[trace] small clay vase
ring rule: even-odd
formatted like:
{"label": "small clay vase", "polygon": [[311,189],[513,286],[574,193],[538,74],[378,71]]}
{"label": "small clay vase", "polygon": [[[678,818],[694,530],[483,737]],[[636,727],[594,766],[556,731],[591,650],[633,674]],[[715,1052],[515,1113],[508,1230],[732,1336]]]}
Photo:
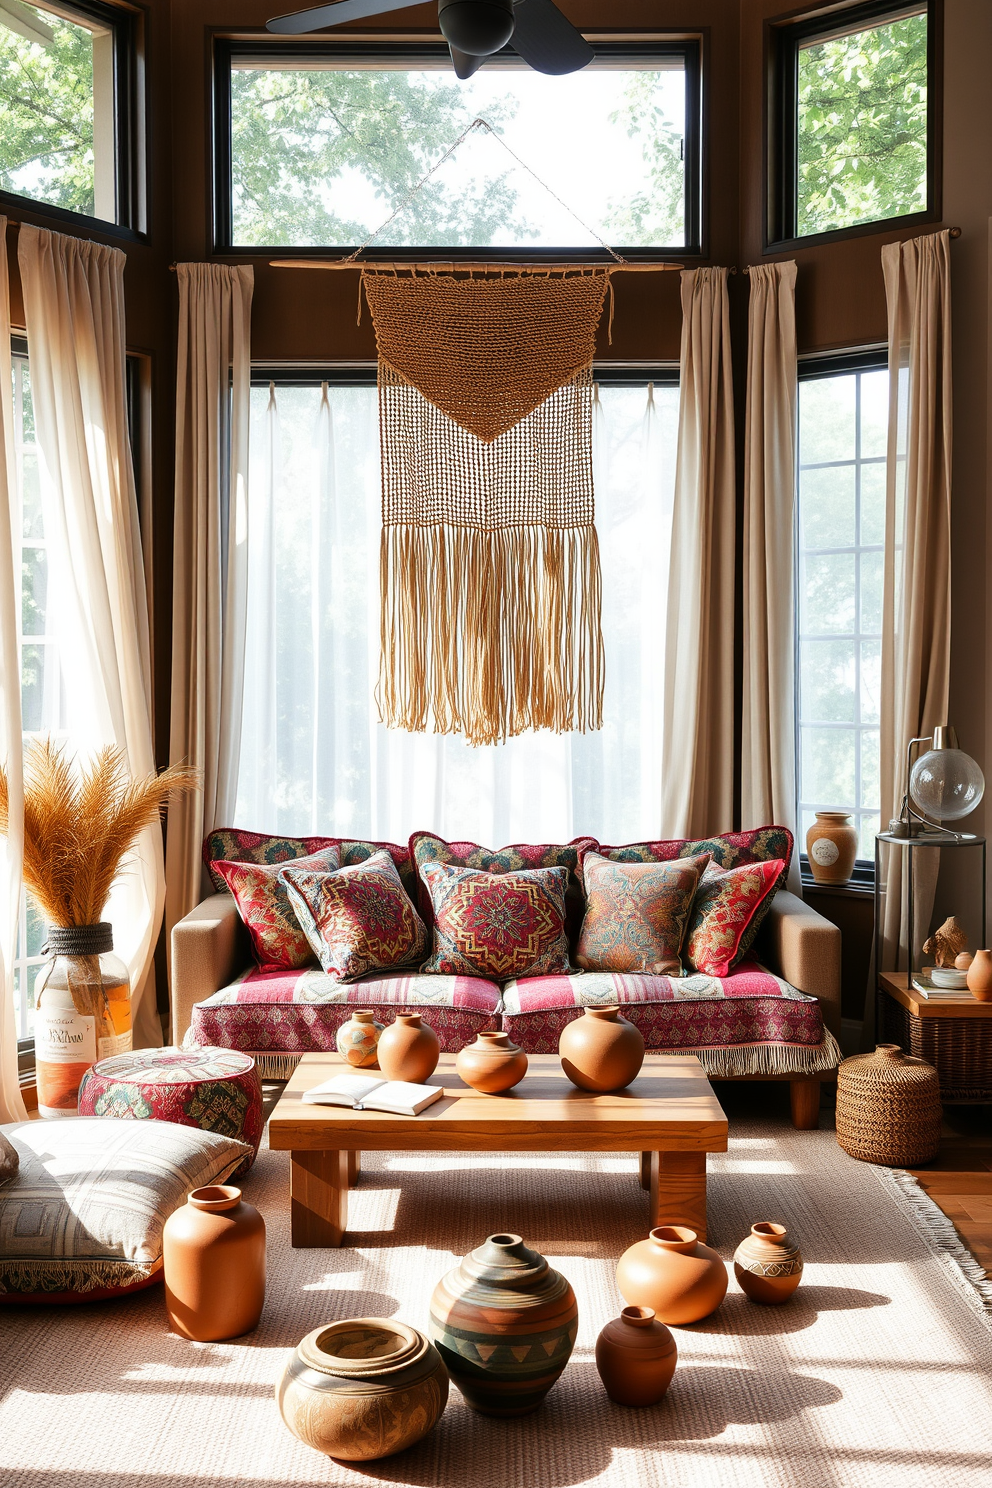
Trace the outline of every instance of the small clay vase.
{"label": "small clay vase", "polygon": [[437,1036],[430,1027],[422,1023],[421,1015],[416,1013],[400,1013],[392,1024],[385,1028],[379,1039],[377,1051],[379,1066],[386,1079],[416,1083],[423,1083],[434,1071],[438,1063],[440,1048]]}
{"label": "small clay vase", "polygon": [[213,1185],[190,1192],[186,1205],[170,1214],[163,1231],[163,1265],[166,1307],[172,1330],[195,1341],[217,1341],[237,1337],[254,1329],[262,1313],[265,1291],[265,1224],[257,1209],[243,1201],[240,1189],[227,1185]]}
{"label": "small clay vase", "polygon": [[967,972],[971,965],[974,959],[974,953],[966,950],[959,953],[956,957],[954,963],[955,968]]}
{"label": "small clay vase", "polygon": [[803,1268],[803,1259],[798,1246],[789,1237],[784,1225],[764,1221],[753,1224],[750,1234],[738,1247],[734,1256],[735,1276],[742,1290],[752,1301],[767,1305],[776,1305],[786,1302],[800,1284]]}
{"label": "small clay vase", "polygon": [[648,1307],[628,1306],[600,1331],[595,1350],[596,1365],[605,1389],[611,1399],[623,1405],[641,1407],[656,1404],[662,1399],[673,1377],[677,1361],[677,1347],[673,1335]]}
{"label": "small clay vase", "polygon": [[615,1006],[587,1007],[581,1017],[568,1023],[559,1038],[559,1054],[564,1074],[578,1087],[589,1091],[606,1092],[621,1089],[630,1083],[638,1074],[644,1059],[644,1040],[639,1031],[628,1021],[620,1016],[619,1007]]}
{"label": "small clay vase", "polygon": [[983,1002],[992,1001],[992,949],[978,949],[975,953],[967,972],[967,988],[976,999]]}
{"label": "small clay vase", "polygon": [[725,1297],[728,1284],[727,1268],[717,1252],[699,1241],[695,1230],[680,1226],[663,1226],[651,1230],[648,1238],[632,1245],[620,1259],[616,1272],[619,1289],[627,1304],[651,1308],[663,1323],[677,1326],[697,1322],[713,1313]]}
{"label": "small clay vase", "polygon": [[806,842],[810,870],[815,881],[824,884],[839,884],[849,881],[856,860],[858,837],[849,814],[842,812],[816,811],[815,821],[807,831]]}
{"label": "small clay vase", "polygon": [[477,1091],[489,1094],[505,1092],[520,1082],[526,1073],[528,1065],[527,1054],[513,1043],[505,1032],[480,1032],[474,1043],[459,1051],[456,1060],[456,1069],[461,1079]]}
{"label": "small clay vase", "polygon": [[376,1021],[372,1010],[356,1009],[349,1020],[338,1028],[336,1035],[337,1052],[352,1066],[360,1068],[378,1068],[377,1047],[385,1026]]}

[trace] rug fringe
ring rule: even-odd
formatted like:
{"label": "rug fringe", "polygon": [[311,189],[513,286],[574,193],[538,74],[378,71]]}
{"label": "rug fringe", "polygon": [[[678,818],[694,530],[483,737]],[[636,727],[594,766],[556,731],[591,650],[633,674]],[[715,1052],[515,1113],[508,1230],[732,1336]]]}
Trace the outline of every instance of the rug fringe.
{"label": "rug fringe", "polygon": [[869,1164],[884,1187],[890,1189],[897,1198],[905,1201],[905,1208],[918,1232],[927,1243],[930,1250],[942,1263],[957,1287],[977,1309],[987,1326],[992,1330],[992,1280],[964,1243],[951,1221],[921,1186],[917,1178],[907,1171]]}
{"label": "rug fringe", "polygon": [[825,1028],[823,1041],[815,1046],[773,1043],[752,1044],[730,1047],[718,1046],[687,1049],[649,1050],[648,1054],[664,1054],[668,1056],[696,1056],[708,1076],[718,1078],[770,1075],[792,1075],[797,1078],[831,1071],[836,1068],[843,1056],[835,1037]]}
{"label": "rug fringe", "polygon": [[159,1260],[145,1263],[111,1260],[56,1261],[41,1257],[36,1259],[0,1261],[0,1293],[85,1292],[103,1288],[126,1287],[147,1279],[161,1266]]}

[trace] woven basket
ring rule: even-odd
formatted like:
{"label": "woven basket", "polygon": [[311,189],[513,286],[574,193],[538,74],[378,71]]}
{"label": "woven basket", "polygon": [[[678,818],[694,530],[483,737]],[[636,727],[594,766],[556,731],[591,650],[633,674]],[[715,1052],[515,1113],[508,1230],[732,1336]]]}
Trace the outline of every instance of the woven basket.
{"label": "woven basket", "polygon": [[912,1166],[930,1161],[939,1149],[942,1113],[938,1073],[929,1063],[905,1054],[896,1044],[881,1044],[873,1054],[856,1056],[841,1063],[838,1070],[836,1126],[838,1144],[851,1156],[864,1161],[891,1166]]}

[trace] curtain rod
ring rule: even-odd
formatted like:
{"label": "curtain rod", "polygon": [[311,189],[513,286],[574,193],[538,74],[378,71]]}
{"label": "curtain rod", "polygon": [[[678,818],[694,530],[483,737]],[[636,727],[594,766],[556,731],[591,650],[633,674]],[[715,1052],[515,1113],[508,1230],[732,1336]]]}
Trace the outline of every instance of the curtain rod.
{"label": "curtain rod", "polygon": [[[462,271],[484,270],[494,272],[502,270],[520,270],[554,272],[602,268],[614,272],[657,272],[680,271],[684,268],[683,264],[665,262],[648,264],[632,263],[613,264],[606,261],[577,261],[552,264],[493,261],[461,262],[445,260],[379,261],[354,262],[345,260],[301,260],[269,260],[269,267],[333,270],[381,269],[399,271],[423,268]],[[176,272],[177,264],[169,264],[170,272]]]}
{"label": "curtain rod", "polygon": [[[952,227],[948,230],[950,239],[959,239],[962,235],[962,229],[959,227]],[[750,275],[751,269],[756,266],[748,265],[741,270],[745,276]],[[736,267],[731,267],[728,272],[735,275],[738,272]],[[946,229],[940,229],[937,231],[942,231]]]}

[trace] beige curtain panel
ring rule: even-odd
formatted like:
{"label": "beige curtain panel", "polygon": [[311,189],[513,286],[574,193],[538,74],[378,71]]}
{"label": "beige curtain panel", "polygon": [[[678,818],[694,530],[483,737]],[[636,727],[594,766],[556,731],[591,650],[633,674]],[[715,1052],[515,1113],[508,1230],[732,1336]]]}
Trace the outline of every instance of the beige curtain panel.
{"label": "beige curtain panel", "polygon": [[[124,750],[130,770],[140,776],[156,769],[152,740],[148,617],[134,475],[126,412],[123,273],[126,256],[117,249],[21,225],[18,243],[37,434],[41,457],[41,490],[49,548],[49,595],[57,632],[69,738],[77,753],[87,757],[108,744]],[[111,896],[106,915],[114,925],[115,949],[130,969],[133,993],[134,1046],[161,1045],[163,1031],[156,1011],[152,960],[165,902],[162,832],[157,824],[143,833]]]}
{"label": "beige curtain panel", "polygon": [[236,800],[243,683],[247,577],[248,455],[250,384],[250,318],[253,283],[252,267],[189,263],[177,265],[179,300],[173,607],[173,647],[170,763],[185,763],[202,771],[203,789],[172,800],[168,821],[166,873],[168,932],[200,900],[203,889],[201,846],[205,832],[231,821]]}
{"label": "beige curtain panel", "polygon": [[662,821],[664,835],[698,837],[729,830],[733,827],[735,530],[734,419],[727,268],[704,268],[681,273],[683,321],[680,364],[681,390],[668,601],[665,670]]}
{"label": "beige curtain panel", "polygon": [[[790,261],[751,267],[750,276],[745,431],[743,597],[743,682],[741,786],[741,826],[748,828],[774,822],[796,831],[794,580],[797,384],[797,351],[795,321],[796,263]],[[790,870],[789,889],[801,894],[798,844]]]}

